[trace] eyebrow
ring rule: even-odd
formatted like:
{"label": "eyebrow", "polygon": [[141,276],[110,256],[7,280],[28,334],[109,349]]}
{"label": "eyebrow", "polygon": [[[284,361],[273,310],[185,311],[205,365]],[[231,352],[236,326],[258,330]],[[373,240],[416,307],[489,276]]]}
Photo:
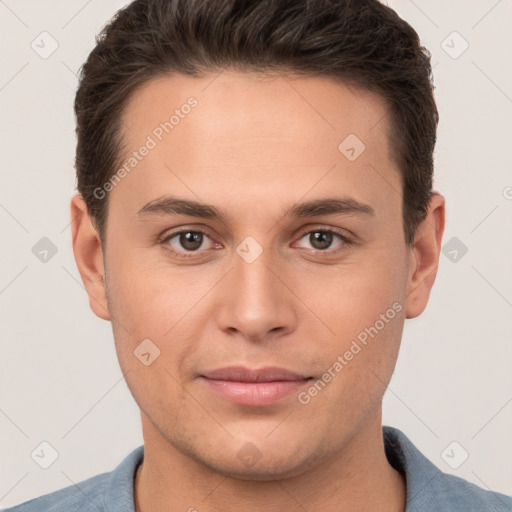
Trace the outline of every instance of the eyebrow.
{"label": "eyebrow", "polygon": [[[291,206],[284,211],[283,217],[294,217],[303,218],[324,215],[342,214],[345,215],[360,215],[375,216],[375,211],[370,205],[362,203],[354,199],[342,197],[344,198],[324,198],[296,204]],[[137,216],[153,214],[160,215],[184,215],[212,219],[219,219],[225,224],[227,220],[226,214],[216,207],[212,205],[201,203],[196,201],[181,199],[171,196],[167,196],[150,202],[145,205],[137,212]]]}

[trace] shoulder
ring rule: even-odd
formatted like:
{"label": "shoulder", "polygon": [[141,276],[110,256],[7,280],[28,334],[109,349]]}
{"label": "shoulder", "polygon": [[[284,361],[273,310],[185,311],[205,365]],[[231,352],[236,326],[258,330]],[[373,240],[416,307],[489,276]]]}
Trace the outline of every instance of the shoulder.
{"label": "shoulder", "polygon": [[489,490],[484,489],[459,477],[440,472],[439,476],[431,481],[424,491],[417,498],[418,502],[431,500],[433,505],[444,504],[446,510],[473,512],[512,512],[512,497],[504,494]]}
{"label": "shoulder", "polygon": [[134,512],[133,495],[133,481],[136,469],[143,458],[144,449],[143,445],[134,450],[112,471],[99,474],[77,483],[47,494],[35,498],[5,510],[2,512],[69,512],[73,511],[88,512]]}
{"label": "shoulder", "polygon": [[85,512],[94,511],[96,512],[105,510],[103,499],[105,495],[109,473],[104,473],[92,477],[76,484],[73,484],[64,488],[30,500],[18,505],[4,510],[4,512],[56,512],[78,510]]}
{"label": "shoulder", "polygon": [[432,512],[440,510],[455,512],[512,512],[512,497],[504,494],[484,489],[459,477],[445,473],[438,468],[418,450],[405,434],[395,428],[384,426],[383,432],[386,455],[391,465],[403,474],[406,482],[407,492],[407,499],[406,512]]}

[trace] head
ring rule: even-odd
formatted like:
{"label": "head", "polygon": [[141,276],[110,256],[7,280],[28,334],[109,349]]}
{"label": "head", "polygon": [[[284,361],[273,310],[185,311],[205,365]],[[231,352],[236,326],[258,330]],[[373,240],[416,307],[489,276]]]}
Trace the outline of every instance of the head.
{"label": "head", "polygon": [[[223,1],[146,0],[130,3],[106,26],[82,69],[76,98],[78,195],[72,200],[73,242],[76,260],[96,316],[111,321],[119,360],[131,392],[141,409],[145,428],[191,458],[220,471],[254,479],[299,473],[340,451],[379,412],[383,394],[394,369],[405,319],[417,316],[425,309],[435,277],[444,222],[444,199],[432,190],[433,156],[438,116],[433,96],[429,56],[414,30],[390,9],[376,1],[243,2]],[[203,376],[214,370],[235,365],[249,368],[280,367],[311,379],[295,392],[262,406],[236,404],[213,391]],[[262,456],[256,464],[245,465],[239,451],[254,445]]]}

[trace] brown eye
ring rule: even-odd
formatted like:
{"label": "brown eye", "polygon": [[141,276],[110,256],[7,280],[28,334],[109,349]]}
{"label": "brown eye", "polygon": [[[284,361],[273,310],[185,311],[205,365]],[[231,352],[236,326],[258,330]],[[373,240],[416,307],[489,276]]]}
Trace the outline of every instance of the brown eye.
{"label": "brown eye", "polygon": [[332,243],[333,237],[332,233],[319,231],[309,233],[309,241],[314,248],[321,250],[329,248]]}
{"label": "brown eye", "polygon": [[[311,230],[302,234],[301,240],[306,239],[310,246],[311,247],[305,247],[315,250],[325,252],[333,252],[341,246],[347,245],[351,244],[348,238],[343,235],[332,230]],[[332,245],[336,238],[340,241],[337,245],[335,245],[333,249]]]}
{"label": "brown eye", "polygon": [[185,249],[190,251],[194,251],[200,248],[202,244],[203,240],[203,234],[198,232],[194,232],[188,231],[190,232],[183,232],[178,234],[178,240],[181,247]]}
{"label": "brown eye", "polygon": [[183,230],[181,231],[170,234],[163,239],[161,243],[176,255],[185,257],[194,255],[194,253],[202,253],[204,249],[208,249],[207,245],[204,242],[211,239],[206,234],[201,231],[187,230]]}

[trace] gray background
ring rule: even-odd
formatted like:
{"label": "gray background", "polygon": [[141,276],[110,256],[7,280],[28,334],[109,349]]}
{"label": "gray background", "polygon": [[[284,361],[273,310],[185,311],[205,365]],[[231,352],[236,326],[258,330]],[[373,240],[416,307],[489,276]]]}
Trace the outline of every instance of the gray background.
{"label": "gray background", "polygon": [[[125,1],[30,1],[0,0],[0,21],[2,72],[0,79],[1,165],[0,221],[2,230],[2,263],[0,271],[0,299],[2,333],[0,385],[0,506],[7,507],[112,469],[142,441],[138,409],[125,384],[116,358],[110,324],[93,316],[72,255],[69,224],[69,200],[74,190],[74,119],[72,105],[77,82],[76,73],[94,45],[94,35]],[[402,429],[426,456],[443,470],[485,487],[512,495],[512,374],[510,367],[512,352],[512,239],[510,232],[512,205],[512,71],[511,0],[490,1],[396,0],[388,3],[413,25],[432,55],[438,104],[441,116],[436,157],[436,188],[447,198],[447,224],[438,276],[428,308],[419,319],[407,320],[398,364],[384,400],[384,423]],[[46,440],[59,454],[54,463],[45,470],[30,455]],[[44,254],[46,236],[58,251]],[[52,49],[52,37],[59,47],[45,59],[39,55]]]}

